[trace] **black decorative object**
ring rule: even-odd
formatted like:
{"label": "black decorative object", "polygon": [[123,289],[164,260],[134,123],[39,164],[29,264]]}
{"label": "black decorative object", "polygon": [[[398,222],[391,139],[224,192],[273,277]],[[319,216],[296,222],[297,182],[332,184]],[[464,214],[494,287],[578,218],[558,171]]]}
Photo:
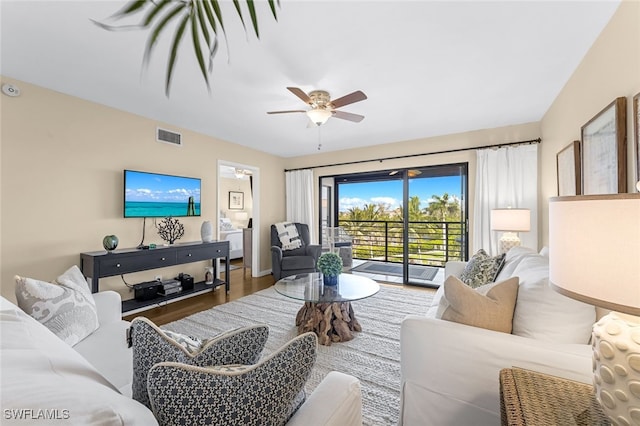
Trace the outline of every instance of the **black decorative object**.
{"label": "black decorative object", "polygon": [[116,249],[118,245],[119,241],[117,236],[113,235],[108,235],[103,238],[103,247],[109,252],[110,252]]}
{"label": "black decorative object", "polygon": [[181,238],[184,234],[184,226],[180,223],[178,219],[169,216],[161,220],[157,227],[159,236],[170,244],[172,244],[177,240]]}

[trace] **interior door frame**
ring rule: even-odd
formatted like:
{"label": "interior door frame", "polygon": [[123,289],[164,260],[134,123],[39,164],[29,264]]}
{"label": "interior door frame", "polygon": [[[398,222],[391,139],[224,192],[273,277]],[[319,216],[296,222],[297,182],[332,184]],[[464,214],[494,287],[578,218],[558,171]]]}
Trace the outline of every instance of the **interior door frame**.
{"label": "interior door frame", "polygon": [[252,227],[253,231],[252,244],[252,254],[251,277],[259,277],[261,273],[259,270],[260,260],[260,203],[260,169],[256,166],[219,159],[217,167],[216,204],[216,220],[217,238],[220,239],[220,231],[219,227],[220,219],[220,204],[222,198],[220,181],[221,175],[221,166],[229,166],[251,171],[252,175],[252,198],[253,202],[252,209]]}

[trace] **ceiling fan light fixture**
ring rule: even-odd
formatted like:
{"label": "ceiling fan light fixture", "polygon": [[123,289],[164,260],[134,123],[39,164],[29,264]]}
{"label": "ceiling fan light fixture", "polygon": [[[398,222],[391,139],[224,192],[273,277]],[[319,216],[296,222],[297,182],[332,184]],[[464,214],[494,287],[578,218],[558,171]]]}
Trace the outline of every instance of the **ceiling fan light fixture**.
{"label": "ceiling fan light fixture", "polygon": [[319,126],[325,123],[332,115],[331,111],[324,109],[313,109],[306,112],[307,115],[312,122]]}

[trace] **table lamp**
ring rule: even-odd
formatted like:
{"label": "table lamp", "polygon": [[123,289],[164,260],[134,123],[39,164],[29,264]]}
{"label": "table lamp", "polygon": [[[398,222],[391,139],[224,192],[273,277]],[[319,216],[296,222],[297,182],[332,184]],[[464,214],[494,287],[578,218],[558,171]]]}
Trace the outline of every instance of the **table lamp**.
{"label": "table lamp", "polygon": [[592,337],[593,355],[594,388],[598,402],[615,425],[640,424],[640,193],[551,198],[549,208],[550,283],[553,289],[564,295],[612,311],[594,324]]}
{"label": "table lamp", "polygon": [[247,212],[243,211],[239,212],[236,212],[235,215],[235,219],[238,221],[243,223],[244,225],[244,221],[248,220],[249,216]]}
{"label": "table lamp", "polygon": [[530,209],[504,208],[499,208],[497,209],[492,209],[490,217],[491,230],[496,231],[504,231],[500,241],[500,253],[506,253],[511,247],[520,246],[521,242],[516,232],[526,232],[530,231]]}

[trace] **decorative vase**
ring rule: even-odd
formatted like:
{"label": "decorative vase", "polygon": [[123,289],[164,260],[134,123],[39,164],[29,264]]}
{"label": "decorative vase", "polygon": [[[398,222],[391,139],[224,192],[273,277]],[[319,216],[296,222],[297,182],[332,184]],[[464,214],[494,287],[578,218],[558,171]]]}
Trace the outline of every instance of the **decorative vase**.
{"label": "decorative vase", "polygon": [[323,273],[323,282],[325,286],[336,286],[338,283],[338,276],[336,275],[324,275]]}
{"label": "decorative vase", "polygon": [[205,284],[209,285],[213,284],[214,281],[213,276],[213,267],[205,267]]}
{"label": "decorative vase", "polygon": [[593,325],[593,355],[594,389],[597,400],[601,405],[604,412],[614,424],[621,425],[639,424],[640,415],[640,318],[617,312],[610,312]]}
{"label": "decorative vase", "polygon": [[116,249],[118,245],[119,241],[116,235],[108,235],[103,238],[103,247],[109,252],[110,252]]}
{"label": "decorative vase", "polygon": [[210,221],[205,221],[202,223],[201,230],[201,237],[203,242],[212,242],[213,240],[213,227]]}

